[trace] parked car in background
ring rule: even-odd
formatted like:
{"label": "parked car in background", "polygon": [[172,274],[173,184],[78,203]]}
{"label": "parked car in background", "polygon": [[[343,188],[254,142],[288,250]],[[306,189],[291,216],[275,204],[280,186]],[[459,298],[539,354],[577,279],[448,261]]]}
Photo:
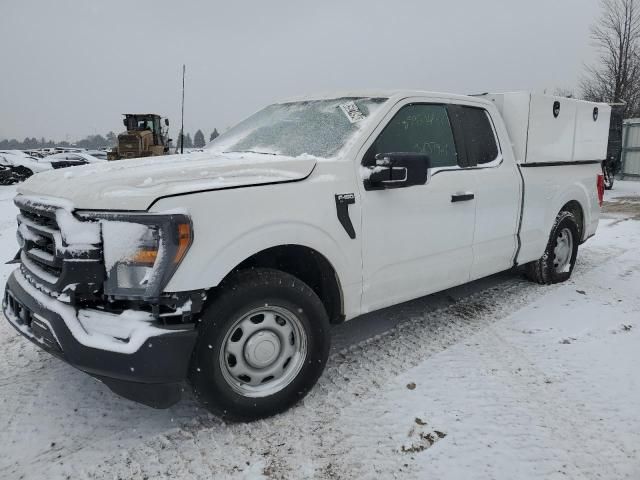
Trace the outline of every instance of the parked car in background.
{"label": "parked car in background", "polygon": [[36,158],[42,158],[49,154],[41,150],[37,149],[34,150],[22,150],[22,153],[29,156]]}
{"label": "parked car in background", "polygon": [[0,166],[6,167],[3,172],[0,172],[0,184],[5,185],[17,183],[22,181],[36,173],[50,170],[82,165],[105,162],[106,160],[106,153],[97,151],[93,152],[99,155],[102,154],[103,159],[81,151],[75,152],[62,152],[44,156],[40,158],[23,151],[17,150],[8,150],[4,151],[0,151]]}
{"label": "parked car in background", "polygon": [[107,160],[108,152],[104,150],[89,150],[85,153],[101,160]]}
{"label": "parked car in background", "polygon": [[22,181],[36,173],[47,171],[52,169],[51,163],[45,159],[41,158],[37,158],[26,154],[19,150],[6,150],[0,152],[0,166],[5,167],[11,173],[3,173],[0,177],[0,183],[4,185],[17,183]]}
{"label": "parked car in background", "polygon": [[11,179],[13,175],[13,173],[10,167],[2,165],[0,165],[0,185],[6,185],[11,184]]}
{"label": "parked car in background", "polygon": [[55,169],[63,168],[88,164],[91,163],[98,163],[106,161],[106,154],[104,159],[102,159],[84,152],[66,152],[62,153],[59,153],[47,156],[42,160],[50,162],[51,166]]}

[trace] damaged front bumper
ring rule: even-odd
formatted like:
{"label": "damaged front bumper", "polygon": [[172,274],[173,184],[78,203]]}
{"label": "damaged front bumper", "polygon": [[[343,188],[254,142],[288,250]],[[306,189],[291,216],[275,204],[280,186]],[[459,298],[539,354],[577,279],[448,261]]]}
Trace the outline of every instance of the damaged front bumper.
{"label": "damaged front bumper", "polygon": [[32,287],[17,269],[12,273],[7,282],[2,306],[6,318],[16,330],[43,349],[100,380],[116,393],[124,397],[157,408],[166,408],[179,400],[197,334],[193,324],[162,325],[143,312],[126,311],[118,315],[96,310],[80,310],[54,299]]}

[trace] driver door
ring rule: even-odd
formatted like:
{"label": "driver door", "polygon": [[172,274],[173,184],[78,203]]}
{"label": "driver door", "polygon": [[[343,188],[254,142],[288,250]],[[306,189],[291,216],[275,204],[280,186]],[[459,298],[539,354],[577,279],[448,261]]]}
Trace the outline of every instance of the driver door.
{"label": "driver door", "polygon": [[473,171],[459,167],[460,141],[456,142],[451,124],[449,106],[445,103],[429,103],[415,98],[400,103],[392,109],[361,151],[361,162],[365,169],[375,165],[375,154],[398,152],[427,154],[431,162],[430,178],[425,184],[391,189],[361,190],[363,246],[363,284],[362,311],[366,312],[418,297],[468,281],[473,260],[472,248],[475,218],[474,184]]}

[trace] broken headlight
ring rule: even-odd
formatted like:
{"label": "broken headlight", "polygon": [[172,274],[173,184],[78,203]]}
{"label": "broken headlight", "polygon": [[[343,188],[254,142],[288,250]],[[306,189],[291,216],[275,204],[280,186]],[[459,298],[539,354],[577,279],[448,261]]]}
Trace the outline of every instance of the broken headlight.
{"label": "broken headlight", "polygon": [[104,293],[108,295],[127,297],[157,298],[183,259],[193,240],[192,224],[188,216],[181,214],[139,214],[96,212],[83,212],[78,215],[85,219],[100,222],[103,244],[103,253],[107,278],[104,284]]}

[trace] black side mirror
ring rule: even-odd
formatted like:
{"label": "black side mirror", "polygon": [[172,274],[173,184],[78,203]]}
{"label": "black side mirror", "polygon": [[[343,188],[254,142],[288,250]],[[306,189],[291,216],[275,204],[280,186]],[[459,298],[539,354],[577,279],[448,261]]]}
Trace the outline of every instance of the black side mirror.
{"label": "black side mirror", "polygon": [[423,154],[399,152],[394,152],[390,153],[380,153],[375,156],[376,166],[364,167],[370,171],[369,177],[364,180],[365,190],[370,190],[399,188],[417,185],[423,185],[428,182],[431,165],[429,157]]}
{"label": "black side mirror", "polygon": [[165,121],[165,125],[168,126],[169,126],[169,122],[168,118],[165,118],[164,121]]}
{"label": "black side mirror", "polygon": [[127,119],[123,119],[123,123],[126,129],[127,128],[128,130],[128,124]]}

